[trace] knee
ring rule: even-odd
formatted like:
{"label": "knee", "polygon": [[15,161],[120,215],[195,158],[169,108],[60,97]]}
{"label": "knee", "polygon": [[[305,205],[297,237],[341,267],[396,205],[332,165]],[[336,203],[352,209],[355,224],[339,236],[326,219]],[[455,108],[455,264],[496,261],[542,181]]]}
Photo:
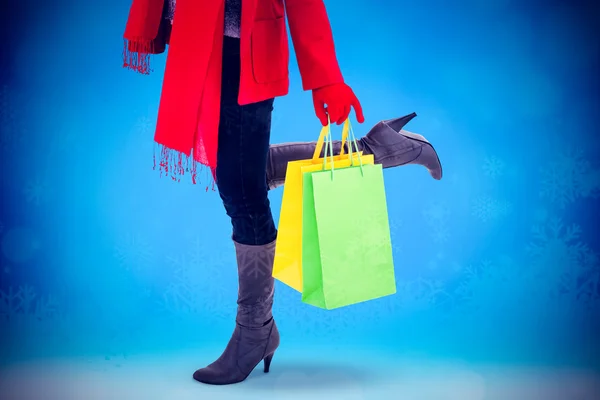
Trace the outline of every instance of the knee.
{"label": "knee", "polygon": [[263,214],[270,210],[270,205],[268,197],[268,188],[266,184],[266,179],[257,180],[234,174],[230,174],[226,171],[220,171],[217,168],[217,188],[226,210],[229,216],[234,217],[242,217]]}
{"label": "knee", "polygon": [[270,214],[270,204],[266,190],[264,194],[260,193],[245,193],[241,190],[233,192],[218,190],[228,216],[232,218],[258,218],[262,215]]}
{"label": "knee", "polygon": [[252,193],[246,194],[240,190],[231,192],[220,191],[220,195],[227,215],[230,218],[233,230],[233,240],[241,244],[254,245],[260,245],[269,243],[275,240],[277,233],[271,212],[269,200],[265,190],[264,196],[258,193]]}
{"label": "knee", "polygon": [[263,185],[244,185],[241,180],[236,181],[227,179],[221,180],[217,176],[217,187],[225,209],[226,213],[231,220],[233,231],[233,240],[241,244],[254,245],[259,245],[272,242],[275,238],[277,233],[272,216],[266,183]]}

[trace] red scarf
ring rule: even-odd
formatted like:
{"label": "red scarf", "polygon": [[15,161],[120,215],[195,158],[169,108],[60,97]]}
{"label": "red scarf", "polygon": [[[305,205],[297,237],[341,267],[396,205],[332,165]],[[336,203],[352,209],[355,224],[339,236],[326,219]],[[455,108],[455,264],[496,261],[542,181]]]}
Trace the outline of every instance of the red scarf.
{"label": "red scarf", "polygon": [[133,0],[125,32],[124,67],[145,74],[150,72],[149,60],[150,54],[157,54],[165,51],[165,44],[169,42],[169,48],[158,114],[155,141],[161,148],[158,168],[177,182],[187,171],[191,173],[193,183],[197,183],[197,164],[207,166],[211,172],[211,180],[214,185],[217,157],[218,133],[220,110],[220,100],[224,19],[224,0],[199,1],[195,0],[177,0],[177,9],[169,39],[170,24],[163,14],[166,0]]}

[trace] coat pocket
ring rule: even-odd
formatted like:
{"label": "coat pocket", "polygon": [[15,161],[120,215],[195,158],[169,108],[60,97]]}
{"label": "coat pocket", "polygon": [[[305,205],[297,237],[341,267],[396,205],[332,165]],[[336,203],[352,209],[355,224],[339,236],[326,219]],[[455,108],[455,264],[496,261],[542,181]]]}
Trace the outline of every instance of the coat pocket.
{"label": "coat pocket", "polygon": [[288,46],[286,26],[284,17],[274,19],[258,20],[254,22],[251,40],[251,49],[253,76],[256,82],[261,84],[279,81],[288,78],[289,49]]}

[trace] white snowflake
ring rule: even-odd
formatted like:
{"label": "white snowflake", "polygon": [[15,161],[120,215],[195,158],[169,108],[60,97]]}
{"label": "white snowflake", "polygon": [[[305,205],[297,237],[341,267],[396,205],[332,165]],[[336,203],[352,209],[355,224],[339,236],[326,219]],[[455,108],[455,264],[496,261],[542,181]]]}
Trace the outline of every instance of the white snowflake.
{"label": "white snowflake", "polygon": [[435,280],[420,277],[411,281],[397,281],[397,288],[396,299],[400,304],[400,308],[405,312],[412,312],[431,309],[440,306],[452,301],[452,296],[445,290],[444,283],[440,280]]}
{"label": "white snowflake", "polygon": [[445,203],[439,202],[431,202],[423,212],[426,222],[430,229],[430,234],[434,242],[439,244],[444,243],[449,239],[450,233],[448,226],[449,209]]}
{"label": "white snowflake", "polygon": [[230,311],[223,306],[229,298],[233,298],[235,289],[231,282],[236,280],[234,269],[226,268],[226,264],[231,262],[230,257],[226,257],[227,252],[222,249],[216,249],[198,236],[192,243],[183,254],[166,258],[169,269],[173,271],[173,277],[165,289],[161,303],[164,310],[170,315],[180,317],[200,313],[210,313],[213,317],[222,319],[230,317]]}
{"label": "white snowflake", "polygon": [[596,197],[600,192],[600,171],[592,169],[589,162],[584,156],[582,150],[570,150],[556,156],[541,172],[542,177],[540,194],[542,198],[546,198],[560,207],[563,208],[577,200],[588,197]]}
{"label": "white snowflake", "polygon": [[581,273],[591,264],[585,263],[591,253],[589,247],[581,241],[581,226],[574,224],[565,227],[560,218],[553,218],[543,225],[537,225],[532,228],[533,239],[529,244],[527,248],[529,254],[539,268],[538,288],[545,284],[545,293],[550,294],[556,294],[563,291],[574,293],[581,284]]}
{"label": "white snowflake", "polygon": [[502,304],[506,302],[510,299],[512,303],[520,301],[522,297],[527,295],[527,291],[521,290],[528,285],[518,285],[517,282],[524,282],[530,286],[531,282],[525,282],[527,277],[522,273],[522,268],[510,258],[499,258],[495,261],[487,260],[483,260],[474,265],[468,265],[462,272],[462,278],[456,288],[456,294],[460,299],[462,303],[462,307],[461,311],[469,313],[481,311],[482,313],[495,312],[502,308]]}
{"label": "white snowflake", "polygon": [[395,257],[401,257],[401,255],[405,250],[404,246],[403,233],[404,233],[401,227],[402,225],[398,224],[392,219],[390,222],[390,237],[392,245],[392,250]]}
{"label": "white snowflake", "polygon": [[389,224],[391,235],[393,236],[397,235],[401,233],[405,226],[404,221],[401,219],[397,217],[389,217]]}
{"label": "white snowflake", "polygon": [[439,244],[447,242],[450,237],[450,233],[449,230],[445,224],[446,223],[438,223],[440,224],[431,226],[432,230],[431,231],[431,235],[434,242]]}
{"label": "white snowflake", "polygon": [[59,304],[55,297],[50,295],[44,297],[37,294],[35,290],[32,286],[24,285],[15,290],[13,287],[9,287],[7,292],[0,290],[0,314],[6,319],[11,319],[18,314],[25,315],[32,317],[38,321],[55,319],[58,314],[59,308]]}
{"label": "white snowflake", "polygon": [[445,221],[449,214],[448,207],[444,203],[438,202],[431,202],[428,206],[423,213],[428,222],[433,223],[437,223],[441,221]]}
{"label": "white snowflake", "polygon": [[507,216],[512,212],[512,206],[510,202],[495,199],[487,195],[482,195],[474,200],[471,208],[473,216],[485,223],[492,222]]}
{"label": "white snowflake", "polygon": [[600,305],[600,259],[597,253],[589,249],[583,254],[580,267],[580,272],[577,277],[576,288],[576,299],[587,304],[588,308]]}
{"label": "white snowflake", "polygon": [[483,169],[485,175],[491,178],[495,178],[499,177],[503,175],[505,170],[505,164],[502,160],[495,156],[490,156],[492,157],[488,157],[484,160]]}
{"label": "white snowflake", "polygon": [[154,127],[154,122],[150,118],[146,116],[141,116],[136,122],[134,128],[135,133],[139,135],[146,136],[151,133]]}
{"label": "white snowflake", "polygon": [[145,239],[139,235],[128,233],[115,247],[114,252],[115,256],[119,261],[120,265],[128,270],[133,269],[138,270],[142,268],[145,264],[149,263],[152,257],[152,249]]}
{"label": "white snowflake", "polygon": [[46,180],[38,179],[28,182],[25,186],[23,190],[25,196],[26,202],[36,205],[40,205],[43,199],[46,194],[48,189],[48,185]]}

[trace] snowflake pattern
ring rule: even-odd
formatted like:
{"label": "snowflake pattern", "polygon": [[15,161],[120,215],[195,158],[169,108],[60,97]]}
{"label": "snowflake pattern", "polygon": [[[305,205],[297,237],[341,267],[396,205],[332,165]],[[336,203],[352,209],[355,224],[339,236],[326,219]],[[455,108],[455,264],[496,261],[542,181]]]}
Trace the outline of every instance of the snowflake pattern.
{"label": "snowflake pattern", "polygon": [[239,264],[244,267],[242,274],[248,279],[259,281],[272,274],[273,257],[262,249],[263,248],[256,249],[252,246],[244,247],[244,248],[242,250],[238,250]]}
{"label": "snowflake pattern", "polygon": [[427,269],[432,270],[436,270],[440,268],[440,263],[444,261],[445,257],[444,253],[440,252],[438,252],[435,256],[428,261],[426,265]]}
{"label": "snowflake pattern", "polygon": [[448,228],[447,225],[443,224],[439,224],[431,227],[431,231],[430,233],[434,243],[440,244],[445,243],[449,240],[450,236],[450,233]]}
{"label": "snowflake pattern", "polygon": [[33,287],[24,285],[15,290],[12,286],[8,288],[8,291],[0,291],[0,321],[10,322],[19,316],[30,316],[37,320],[53,320],[58,314],[58,301],[52,296],[43,297],[38,295]]}
{"label": "snowflake pattern", "polygon": [[490,222],[494,222],[507,216],[512,212],[512,204],[507,201],[495,199],[488,195],[482,195],[475,199],[471,207],[471,212],[474,217],[485,223]]}
{"label": "snowflake pattern", "polygon": [[405,280],[397,282],[397,290],[396,299],[398,311],[404,313],[411,313],[439,308],[439,307],[446,306],[453,301],[452,297],[446,290],[444,283],[438,279],[428,279],[423,277],[419,277],[413,280]]}
{"label": "snowflake pattern", "polygon": [[600,193],[600,170],[592,169],[590,163],[584,156],[582,150],[571,150],[560,154],[541,171],[542,178],[541,182],[542,186],[540,193],[541,197],[548,200],[559,207],[564,208],[568,205],[580,199],[589,197],[596,198]]}
{"label": "snowflake pattern", "polygon": [[324,310],[320,309],[315,309],[309,314],[313,317],[311,323],[312,324],[311,329],[320,334],[334,335],[339,332],[344,332],[355,322],[355,318],[352,318],[357,315],[347,309]]}
{"label": "snowflake pattern", "polygon": [[119,264],[127,270],[134,270],[138,271],[140,270],[151,261],[153,254],[151,247],[143,237],[139,235],[129,233],[115,246],[114,253],[115,256],[119,262]]}
{"label": "snowflake pattern", "polygon": [[28,182],[23,189],[23,192],[25,196],[25,200],[29,203],[38,206],[42,203],[45,196],[47,194],[49,186],[46,179],[38,179]]}
{"label": "snowflake pattern", "polygon": [[567,280],[567,287],[570,287],[577,301],[585,304],[590,309],[600,313],[600,258],[596,252],[589,250],[583,254],[579,268],[579,273],[570,275]]}
{"label": "snowflake pattern", "polygon": [[402,235],[401,234],[404,228],[405,230],[404,221],[398,217],[389,217],[390,234],[392,238]]}
{"label": "snowflake pattern", "polygon": [[313,332],[314,326],[311,322],[312,310],[316,309],[299,301],[301,297],[299,293],[283,284],[279,285],[276,284],[274,299],[273,313],[278,317],[277,323],[283,328],[289,324],[291,328],[290,331],[300,335],[306,335]]}
{"label": "snowflake pattern", "polygon": [[146,137],[151,134],[152,130],[154,129],[155,125],[154,121],[150,118],[146,116],[141,116],[143,117],[138,118],[134,126],[134,130],[135,134]]}
{"label": "snowflake pattern", "polygon": [[505,164],[502,160],[495,156],[485,158],[483,165],[483,169],[484,173],[487,177],[493,178],[492,179],[500,177],[504,174],[505,170]]}
{"label": "snowflake pattern", "polygon": [[438,202],[431,202],[423,212],[426,221],[429,226],[432,240],[437,244],[446,243],[450,236],[450,232],[448,226],[449,210],[445,203]]}
{"label": "snowflake pattern", "polygon": [[600,271],[597,254],[581,241],[581,227],[575,224],[567,226],[558,218],[551,218],[546,224],[534,226],[532,230],[532,240],[527,247],[528,253],[538,267],[537,285],[542,291],[541,295],[552,298],[569,296],[575,302],[581,299],[588,301],[593,301],[600,295],[598,285],[600,277]]}
{"label": "snowflake pattern", "polygon": [[400,310],[396,295],[392,295],[377,299],[375,301],[368,303],[360,303],[350,308],[342,311],[348,314],[347,326],[357,325],[362,325],[366,323],[380,323],[390,322],[390,317],[398,315],[401,310]]}
{"label": "snowflake pattern", "polygon": [[519,278],[524,278],[524,276],[518,273],[518,266],[509,258],[493,261],[489,260],[484,260],[474,265],[467,266],[462,273],[462,277],[456,289],[456,295],[466,307],[472,311],[485,310],[495,310],[496,306],[502,307],[497,299],[507,297],[515,299],[517,295],[515,284]]}
{"label": "snowflake pattern", "polygon": [[184,255],[176,257],[167,257],[167,268],[174,270],[174,277],[173,281],[169,283],[165,290],[159,303],[162,309],[169,314],[174,315],[194,314],[202,309],[202,286],[193,275],[195,263]]}
{"label": "snowflake pattern", "polygon": [[172,316],[183,317],[200,313],[209,313],[212,317],[221,319],[230,318],[234,308],[227,310],[227,306],[235,295],[231,282],[237,280],[236,269],[228,267],[234,265],[232,258],[225,256],[227,252],[222,249],[214,249],[199,238],[196,238],[186,253],[175,256],[167,257],[167,264],[173,272],[173,276],[166,288],[159,303],[161,310]]}
{"label": "snowflake pattern", "polygon": [[390,237],[392,245],[392,249],[394,258],[400,257],[404,250],[403,242],[402,237],[403,239],[404,230],[406,229],[403,222],[400,218],[396,217],[390,217],[389,220],[390,233]]}
{"label": "snowflake pattern", "polygon": [[428,206],[423,212],[424,216],[428,222],[435,223],[439,222],[444,221],[448,218],[449,214],[449,210],[447,206],[443,203],[439,202],[431,202]]}
{"label": "snowflake pattern", "polygon": [[[413,220],[420,217],[406,213],[407,227],[397,220],[389,221],[395,254],[401,245],[424,260],[418,265],[403,264],[402,268],[410,269],[410,277],[396,282],[398,294],[336,310],[323,310],[303,304],[298,293],[278,282],[274,314],[283,334],[311,337],[326,335],[334,339],[353,336],[352,326],[376,325],[381,333],[386,323],[400,330],[399,318],[410,313],[408,329],[421,330],[417,316],[433,317],[440,314],[440,310],[450,309],[460,325],[465,313],[475,317],[472,324],[463,324],[463,331],[478,331],[486,320],[497,322],[507,310],[531,318],[547,310],[558,313],[554,307],[585,313],[589,320],[600,308],[600,267],[592,220],[595,204],[589,204],[600,192],[600,173],[591,152],[586,160],[583,151],[560,152],[558,147],[547,159],[547,166],[528,182],[535,184],[542,203],[527,198],[516,210],[519,195],[509,193],[499,184],[511,176],[515,157],[491,155],[477,161],[481,182],[488,187],[467,200],[466,220],[460,215],[462,200],[455,204],[452,196],[424,207],[422,217],[426,222],[424,236],[413,229],[421,226]],[[143,293],[145,297],[160,301],[160,306],[171,316],[186,317],[197,320],[230,319],[235,310],[236,267],[233,247],[217,243],[197,240],[166,259],[164,278],[155,283],[156,299],[148,287]],[[13,322],[24,316],[47,318],[53,323],[59,309],[55,298],[42,295],[31,286],[11,283],[28,272],[26,263],[20,264],[11,258],[3,257],[0,261],[2,287],[0,293],[0,323]],[[10,156],[23,136],[22,117],[17,90],[0,84],[0,152]],[[519,210],[519,215],[506,231],[493,231],[501,239],[488,245],[496,252],[505,241],[511,247],[506,250],[516,257],[520,250],[524,223],[535,223],[526,242],[527,257],[514,260],[489,254],[468,260],[469,253],[479,254],[484,248],[472,248],[493,223],[504,221]],[[114,247],[114,257],[127,269],[137,269],[147,264],[158,251],[138,235],[128,235]],[[77,125],[48,136],[56,138],[56,146],[44,147],[49,166],[76,150],[70,143],[84,145],[85,139]],[[17,196],[30,205],[44,205],[48,200],[48,180],[34,176],[17,190]],[[137,137],[151,138],[156,116],[142,109],[137,118],[130,121],[129,128]],[[131,327],[115,323],[115,335],[105,342],[112,349],[107,352],[106,361],[115,362]],[[469,188],[471,183],[468,174],[449,171],[447,184],[462,183],[461,188]],[[419,252],[409,250],[423,236],[437,244]],[[271,123],[273,131],[283,129],[283,113],[274,112]],[[573,327],[547,325],[549,336],[567,333]],[[259,279],[265,276],[259,265],[247,270],[250,276]],[[11,233],[0,222],[0,238],[8,240]],[[349,259],[357,258],[357,246],[344,252]],[[77,118],[65,118],[67,124],[80,124]],[[518,333],[521,320],[513,320],[511,324]],[[6,216],[3,221],[9,225],[19,222]],[[426,276],[412,280],[417,269]],[[439,244],[444,244],[445,255],[438,255]],[[458,241],[476,240],[462,247]],[[168,326],[171,331],[181,330],[179,325]],[[563,218],[553,218],[558,208]],[[530,168],[537,168],[533,161],[527,161]],[[482,223],[469,227],[469,220]],[[116,322],[123,317],[108,316]],[[451,271],[451,281],[443,276]]]}

